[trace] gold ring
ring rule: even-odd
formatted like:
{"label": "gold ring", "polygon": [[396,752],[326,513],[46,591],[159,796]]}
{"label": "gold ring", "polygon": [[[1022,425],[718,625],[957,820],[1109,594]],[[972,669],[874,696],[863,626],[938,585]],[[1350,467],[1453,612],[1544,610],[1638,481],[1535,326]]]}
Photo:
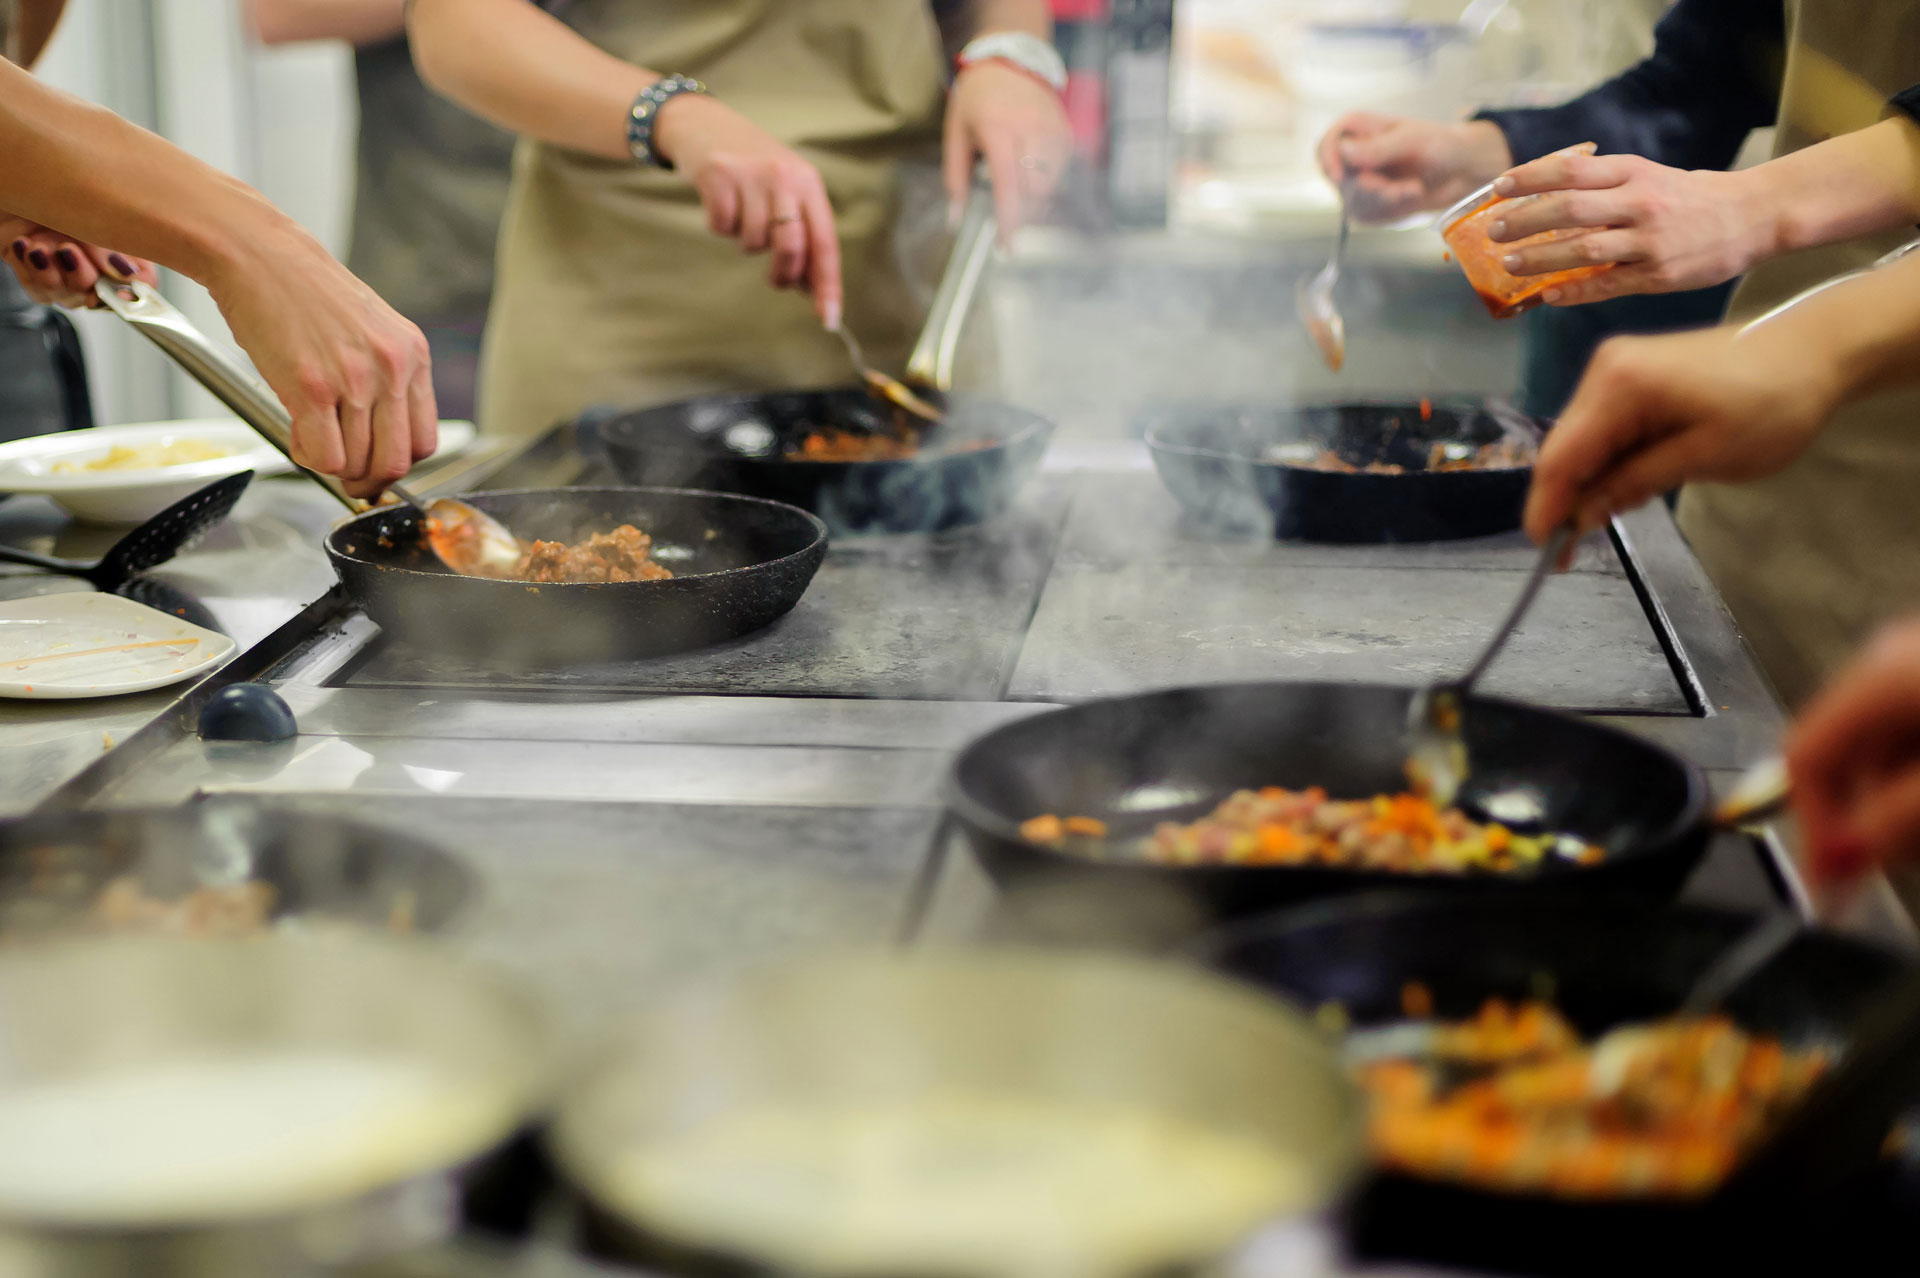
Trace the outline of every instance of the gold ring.
{"label": "gold ring", "polygon": [[777,226],[800,221],[801,214],[794,212],[790,212],[776,215],[772,219],[772,224]]}

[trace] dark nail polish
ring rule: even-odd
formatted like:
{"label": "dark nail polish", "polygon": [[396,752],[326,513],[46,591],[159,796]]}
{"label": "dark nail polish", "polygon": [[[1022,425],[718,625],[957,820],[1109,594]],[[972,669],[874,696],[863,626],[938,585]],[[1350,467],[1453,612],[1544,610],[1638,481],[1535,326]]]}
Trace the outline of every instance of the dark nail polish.
{"label": "dark nail polish", "polygon": [[28,253],[28,260],[35,269],[44,270],[49,268],[50,260],[47,254],[42,250],[35,248]]}
{"label": "dark nail polish", "polygon": [[76,252],[67,248],[63,248],[56,251],[55,258],[61,270],[69,273],[77,271],[80,265],[80,261]]}
{"label": "dark nail polish", "polygon": [[29,246],[27,241],[23,238],[17,238],[10,247],[16,258],[22,261],[26,260]]}
{"label": "dark nail polish", "polygon": [[127,258],[117,252],[108,254],[108,263],[114,271],[124,277],[131,278],[135,276],[136,269],[133,263]]}

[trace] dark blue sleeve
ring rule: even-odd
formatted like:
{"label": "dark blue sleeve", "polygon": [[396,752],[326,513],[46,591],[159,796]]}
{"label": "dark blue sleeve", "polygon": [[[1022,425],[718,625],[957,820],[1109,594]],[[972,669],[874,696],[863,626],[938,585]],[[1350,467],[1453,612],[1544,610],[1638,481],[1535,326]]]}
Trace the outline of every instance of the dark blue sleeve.
{"label": "dark blue sleeve", "polygon": [[1783,0],[1679,0],[1656,27],[1654,53],[1619,76],[1566,104],[1547,108],[1484,111],[1474,118],[1490,120],[1503,130],[1518,164],[1588,140],[1597,143],[1601,153],[1634,153],[1666,165],[1688,169],[1724,169],[1732,163],[1751,129],[1770,126],[1776,121],[1785,46],[1785,17]]}

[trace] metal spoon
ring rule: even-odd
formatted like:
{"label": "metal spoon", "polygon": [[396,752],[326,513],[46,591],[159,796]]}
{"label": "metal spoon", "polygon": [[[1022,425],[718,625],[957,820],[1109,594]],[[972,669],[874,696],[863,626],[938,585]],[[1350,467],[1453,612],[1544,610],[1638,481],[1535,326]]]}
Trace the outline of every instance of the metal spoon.
{"label": "metal spoon", "polygon": [[[102,278],[94,289],[105,305],[149,339],[292,461],[292,417],[274,394],[228,353],[217,346],[155,289],[140,280],[122,284]],[[513,576],[524,548],[500,523],[471,505],[448,497],[422,502],[397,483],[388,486],[388,493],[419,511],[430,547],[450,570],[463,575],[503,577]],[[371,509],[371,504],[349,495],[339,480],[294,464],[356,514]]]}
{"label": "metal spoon", "polygon": [[1576,539],[1574,526],[1568,524],[1556,530],[1543,546],[1526,585],[1481,655],[1458,681],[1433,684],[1416,693],[1408,708],[1409,757],[1406,769],[1414,788],[1442,807],[1452,805],[1469,771],[1469,759],[1461,731],[1465,699],[1517,628],[1550,575]]}
{"label": "metal spoon", "polygon": [[844,323],[830,330],[839,336],[846,347],[850,360],[872,393],[931,423],[938,423],[942,418],[942,413],[928,403],[902,382],[868,365],[856,339]]}
{"label": "metal spoon", "polygon": [[1328,367],[1337,374],[1343,368],[1346,350],[1344,322],[1335,302],[1335,290],[1343,267],[1350,235],[1350,213],[1351,177],[1340,181],[1340,218],[1338,239],[1334,255],[1316,276],[1301,281],[1297,289],[1296,301],[1299,317]]}

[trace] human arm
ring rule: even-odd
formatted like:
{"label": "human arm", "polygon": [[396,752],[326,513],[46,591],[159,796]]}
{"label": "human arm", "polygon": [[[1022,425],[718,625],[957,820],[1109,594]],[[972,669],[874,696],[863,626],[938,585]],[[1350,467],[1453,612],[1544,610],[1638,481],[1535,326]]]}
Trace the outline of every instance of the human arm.
{"label": "human arm", "polygon": [[41,84],[13,64],[0,61],[0,208],[30,223],[57,228],[76,244],[114,244],[124,252],[164,264],[206,285],[239,341],[293,417],[295,456],[304,466],[341,476],[356,493],[376,493],[436,446],[436,423],[425,339],[326,252],[313,238],[252,189],[106,110]]}
{"label": "human arm", "polygon": [[1888,627],[1815,698],[1790,731],[1786,751],[1800,828],[1815,881],[1845,881],[1874,866],[1920,861],[1920,621],[1911,620]]}
{"label": "human arm", "polygon": [[[1060,94],[1030,73],[1001,61],[989,59],[964,65],[955,76],[946,110],[942,168],[950,207],[957,212],[968,195],[976,162],[985,159],[995,198],[997,220],[1002,240],[1040,211],[1051,196],[1072,152],[1071,131]],[[965,13],[966,39],[1010,31],[1051,41],[1051,13],[1045,0],[974,0]]]}
{"label": "human arm", "polygon": [[1629,294],[1681,291],[1721,284],[1774,257],[1920,221],[1920,126],[1903,114],[1745,170],[1732,172],[1672,169],[1632,156],[1552,156],[1515,169],[1495,189],[1514,196],[1537,195],[1489,229],[1495,242],[1514,242],[1560,228],[1580,229],[1581,234],[1513,249],[1505,264],[1516,275],[1529,275],[1609,263],[1616,269],[1547,291],[1548,304],[1577,305]]}
{"label": "human arm", "polygon": [[[528,0],[414,0],[407,25],[417,67],[426,82],[467,109],[508,129],[557,146],[610,160],[631,162],[627,136],[629,110],[640,91],[661,78],[661,73],[610,55]],[[819,174],[812,165],[717,97],[683,93],[660,110],[655,123],[655,148],[698,191],[712,231],[755,253],[771,250],[770,281],[776,286],[809,289],[823,324],[838,327],[842,294],[839,249],[832,210]]]}
{"label": "human arm", "polygon": [[312,40],[341,39],[357,46],[375,44],[403,34],[405,27],[405,0],[245,0],[245,11],[250,28],[262,44],[273,45]]}
{"label": "human arm", "polygon": [[1367,220],[1387,220],[1445,207],[1514,166],[1590,140],[1604,154],[1635,154],[1677,167],[1722,169],[1732,163],[1749,131],[1774,122],[1785,23],[1780,6],[1763,0],[1679,0],[1656,27],[1654,53],[1618,77],[1566,103],[1554,107],[1483,111],[1471,121],[1451,124],[1358,113],[1339,119],[1320,141],[1320,166],[1336,183],[1349,169],[1355,172],[1355,213]]}
{"label": "human arm", "polygon": [[1601,526],[1609,517],[1689,481],[1739,482],[1777,473],[1801,455],[1840,404],[1890,387],[1920,381],[1920,253],[1861,277],[1832,287],[1751,328],[1724,327],[1674,336],[1614,339],[1601,347],[1539,455],[1525,517],[1526,530],[1539,541],[1571,516],[1585,529]]}

